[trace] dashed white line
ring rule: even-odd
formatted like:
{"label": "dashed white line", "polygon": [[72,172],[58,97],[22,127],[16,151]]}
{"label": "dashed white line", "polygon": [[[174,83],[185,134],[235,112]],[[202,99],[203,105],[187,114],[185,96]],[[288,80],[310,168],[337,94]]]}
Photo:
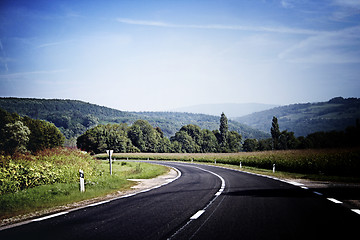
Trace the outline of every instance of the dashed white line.
{"label": "dashed white line", "polygon": [[195,220],[199,218],[205,211],[206,210],[199,210],[198,212],[193,215],[190,219],[193,220]]}
{"label": "dashed white line", "polygon": [[342,204],[342,202],[336,199],[332,198],[326,198],[330,201],[338,204]]}
{"label": "dashed white line", "polygon": [[69,213],[67,212],[61,212],[59,213],[54,214],[39,218],[31,220],[34,222],[35,221],[41,221],[55,217]]}

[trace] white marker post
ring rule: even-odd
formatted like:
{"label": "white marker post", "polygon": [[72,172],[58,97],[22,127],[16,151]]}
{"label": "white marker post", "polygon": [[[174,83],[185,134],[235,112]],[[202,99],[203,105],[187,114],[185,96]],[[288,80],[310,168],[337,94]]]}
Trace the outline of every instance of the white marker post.
{"label": "white marker post", "polygon": [[240,168],[242,168],[242,162],[240,160]]}
{"label": "white marker post", "polygon": [[79,172],[80,180],[80,192],[85,192],[84,176],[84,174],[83,170],[81,170],[80,168]]}
{"label": "white marker post", "polygon": [[113,153],[113,150],[106,150],[107,153],[109,157],[110,172],[110,175],[112,175],[112,161],[111,157]]}
{"label": "white marker post", "polygon": [[215,158],[214,164],[216,164],[216,160]]}
{"label": "white marker post", "polygon": [[275,164],[273,164],[273,173],[275,173]]}

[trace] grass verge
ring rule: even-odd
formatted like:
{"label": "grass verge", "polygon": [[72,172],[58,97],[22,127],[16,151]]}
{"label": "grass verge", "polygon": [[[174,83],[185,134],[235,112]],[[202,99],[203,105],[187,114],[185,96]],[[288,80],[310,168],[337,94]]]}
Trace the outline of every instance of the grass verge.
{"label": "grass verge", "polygon": [[79,183],[59,183],[43,185],[18,191],[14,193],[7,193],[0,195],[0,219],[3,219],[19,215],[55,207],[92,198],[99,197],[119,191],[128,189],[136,183],[126,180],[129,179],[152,178],[164,174],[168,171],[167,167],[145,163],[113,162],[113,175],[109,174],[109,162],[94,160],[98,163],[96,167],[96,173],[92,173],[91,179],[88,179],[85,171],[85,187],[86,191],[82,194],[79,190]]}

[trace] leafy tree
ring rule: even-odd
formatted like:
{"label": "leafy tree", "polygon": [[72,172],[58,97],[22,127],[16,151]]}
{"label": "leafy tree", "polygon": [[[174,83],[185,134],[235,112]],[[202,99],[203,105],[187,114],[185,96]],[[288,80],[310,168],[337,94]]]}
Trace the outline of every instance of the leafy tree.
{"label": "leafy tree", "polygon": [[30,130],[31,134],[30,132],[29,141],[27,147],[29,151],[35,152],[49,148],[53,148],[55,147],[62,146],[64,142],[65,138],[58,128],[54,124],[41,120],[32,119],[28,117],[23,117],[23,121]]}
{"label": "leafy tree", "polygon": [[3,143],[5,149],[8,154],[14,154],[15,152],[19,152],[23,153],[27,151],[26,146],[29,141],[29,139],[30,131],[28,127],[24,125],[21,121],[17,121],[14,123],[7,123],[3,129],[4,142]]}
{"label": "leafy tree", "polygon": [[227,148],[228,128],[228,120],[225,114],[223,112],[221,115],[220,121],[220,125],[219,129],[220,133],[220,145],[223,150],[225,150]]}
{"label": "leafy tree", "polygon": [[235,131],[230,131],[228,135],[228,148],[230,152],[237,152],[241,151],[241,140],[242,138],[240,134],[239,134]]}
{"label": "leafy tree", "polygon": [[278,119],[274,116],[273,115],[272,124],[271,130],[271,134],[273,141],[273,149],[279,149],[279,139],[281,134],[280,131],[278,123]]}
{"label": "leafy tree", "polygon": [[171,137],[171,140],[177,148],[178,152],[191,153],[201,152],[200,151],[200,146],[196,144],[196,143],[190,135],[185,131],[177,131],[179,132],[175,133],[175,136]]}
{"label": "leafy tree", "polygon": [[269,139],[259,139],[258,142],[258,150],[261,151],[265,151],[272,150],[272,138],[267,138]]}
{"label": "leafy tree", "polygon": [[149,123],[148,121],[144,120],[138,120],[129,128],[128,135],[128,136],[131,140],[134,146],[138,148],[141,152],[157,152],[158,144],[161,137],[160,138],[160,133],[153,128]]}
{"label": "leafy tree", "polygon": [[252,152],[257,150],[258,146],[258,141],[255,139],[246,139],[244,142],[243,146],[243,150],[246,152]]}
{"label": "leafy tree", "polygon": [[213,131],[211,131],[207,129],[204,129],[200,132],[202,132],[201,151],[202,152],[204,153],[217,152],[219,151],[219,146],[218,141]]}

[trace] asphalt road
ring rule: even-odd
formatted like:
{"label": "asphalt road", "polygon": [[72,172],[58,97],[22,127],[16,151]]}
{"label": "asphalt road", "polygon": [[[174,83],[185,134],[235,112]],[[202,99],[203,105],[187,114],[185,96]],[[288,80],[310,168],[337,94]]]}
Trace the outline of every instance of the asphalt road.
{"label": "asphalt road", "polygon": [[360,215],[341,205],[327,199],[325,195],[319,196],[309,189],[304,189],[281,181],[231,170],[213,167],[179,163],[163,163],[169,166],[175,167],[183,173],[179,179],[167,185],[147,192],[74,211],[39,221],[35,221],[16,227],[0,231],[0,239],[173,239],[359,239]]}

